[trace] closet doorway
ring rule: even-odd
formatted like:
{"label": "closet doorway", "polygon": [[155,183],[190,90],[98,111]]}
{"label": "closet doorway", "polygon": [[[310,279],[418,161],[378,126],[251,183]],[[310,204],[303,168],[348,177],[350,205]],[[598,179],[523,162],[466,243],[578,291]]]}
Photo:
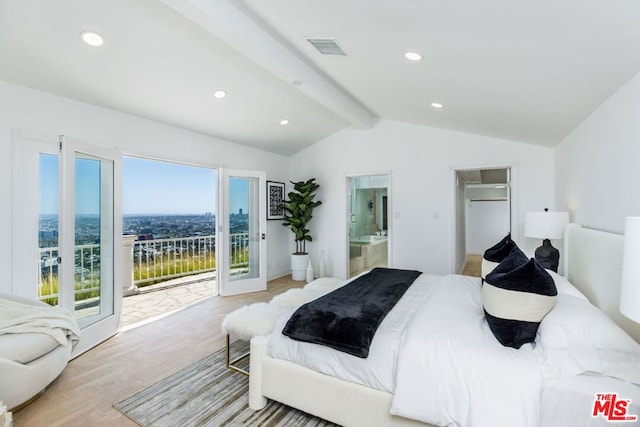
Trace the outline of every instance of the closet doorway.
{"label": "closet doorway", "polygon": [[390,249],[391,230],[388,213],[390,205],[389,174],[373,174],[371,175],[353,175],[347,177],[347,212],[348,278],[376,267],[390,267]]}
{"label": "closet doorway", "polygon": [[512,233],[513,213],[512,176],[512,167],[495,167],[497,168],[455,169],[456,193],[456,220],[454,260],[454,272],[475,276],[480,276],[480,269],[483,252],[508,234]]}

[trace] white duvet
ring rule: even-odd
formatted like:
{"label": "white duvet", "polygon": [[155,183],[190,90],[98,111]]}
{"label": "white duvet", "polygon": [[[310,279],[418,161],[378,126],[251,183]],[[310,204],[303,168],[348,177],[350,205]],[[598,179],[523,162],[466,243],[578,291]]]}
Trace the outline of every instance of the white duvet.
{"label": "white duvet", "polygon": [[292,340],[280,333],[291,313],[280,318],[269,340],[268,352],[271,357],[288,360],[325,374],[394,394],[391,413],[437,425],[492,426],[537,426],[542,373],[528,344],[519,350],[504,347],[495,339],[484,320],[480,283],[478,279],[460,275],[438,276],[422,274],[382,322],[372,342],[369,358],[363,359],[319,345]]}
{"label": "white duvet", "polygon": [[429,288],[425,303],[408,324],[401,342],[398,360],[396,383],[391,413],[441,426],[523,426],[538,426],[540,393],[543,382],[542,372],[529,344],[518,350],[503,346],[495,339],[484,318],[480,282],[476,279],[464,276],[449,275],[443,277]]}
{"label": "white duvet", "polygon": [[424,303],[427,296],[427,289],[434,283],[440,280],[441,276],[422,274],[415,280],[395,306],[387,315],[379,327],[372,341],[368,358],[364,359],[321,345],[293,340],[285,336],[281,332],[294,309],[279,319],[269,340],[268,353],[271,357],[291,361],[321,373],[379,390],[392,393],[395,387],[396,369],[396,362],[403,330],[414,314]]}

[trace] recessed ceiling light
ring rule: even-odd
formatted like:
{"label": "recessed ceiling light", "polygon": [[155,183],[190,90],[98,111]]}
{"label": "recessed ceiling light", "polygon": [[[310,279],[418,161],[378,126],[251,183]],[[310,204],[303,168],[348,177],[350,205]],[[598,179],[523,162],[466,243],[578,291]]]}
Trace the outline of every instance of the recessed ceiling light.
{"label": "recessed ceiling light", "polygon": [[419,53],[411,51],[407,51],[404,55],[406,59],[410,60],[411,61],[419,61],[422,59],[422,55]]}
{"label": "recessed ceiling light", "polygon": [[284,125],[288,125],[289,124],[289,120],[288,119],[284,119],[280,121],[280,124],[284,126]]}
{"label": "recessed ceiling light", "polygon": [[213,94],[215,98],[224,98],[226,96],[226,92],[223,90],[218,90],[213,93]]}
{"label": "recessed ceiling light", "polygon": [[80,35],[83,41],[87,44],[91,46],[97,47],[103,45],[104,41],[103,37],[99,34],[93,31],[86,30],[88,31],[81,31]]}
{"label": "recessed ceiling light", "polygon": [[430,105],[434,108],[438,109],[442,109],[444,106],[444,105],[440,103],[435,102]]}

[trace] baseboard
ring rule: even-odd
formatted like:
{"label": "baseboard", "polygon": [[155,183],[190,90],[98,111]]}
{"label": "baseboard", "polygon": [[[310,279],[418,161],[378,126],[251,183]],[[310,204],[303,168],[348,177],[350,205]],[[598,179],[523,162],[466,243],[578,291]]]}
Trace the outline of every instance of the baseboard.
{"label": "baseboard", "polygon": [[267,281],[270,281],[282,278],[287,276],[291,274],[290,271],[286,271],[288,272],[282,272],[276,273],[272,275],[268,275],[267,277]]}

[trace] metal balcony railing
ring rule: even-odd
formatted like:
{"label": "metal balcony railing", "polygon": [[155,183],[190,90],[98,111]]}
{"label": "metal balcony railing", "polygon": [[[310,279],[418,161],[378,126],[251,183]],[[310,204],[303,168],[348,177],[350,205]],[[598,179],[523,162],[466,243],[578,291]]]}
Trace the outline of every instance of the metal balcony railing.
{"label": "metal balcony railing", "polygon": [[[100,259],[100,244],[87,244],[75,246],[75,301],[79,301],[99,295]],[[58,289],[58,268],[59,252],[58,247],[39,248],[39,257],[38,296],[40,300],[52,304],[56,305],[59,296]]]}
{"label": "metal balcony railing", "polygon": [[162,239],[136,241],[133,246],[134,284],[138,286],[145,284],[156,283],[161,281],[192,274],[202,273],[215,270],[216,266],[215,257],[215,236],[201,236],[197,237]]}
{"label": "metal balcony railing", "polygon": [[[132,249],[133,283],[137,286],[143,286],[183,276],[208,272],[216,270],[215,236],[196,236],[196,237],[162,239],[135,241]],[[77,245],[75,249],[75,300],[79,301],[99,295],[100,261],[100,244]],[[39,281],[38,285],[39,299],[56,305],[58,296],[58,247],[39,248]],[[240,271],[248,266],[249,258],[249,233],[236,233],[230,235],[230,266],[232,270]]]}

